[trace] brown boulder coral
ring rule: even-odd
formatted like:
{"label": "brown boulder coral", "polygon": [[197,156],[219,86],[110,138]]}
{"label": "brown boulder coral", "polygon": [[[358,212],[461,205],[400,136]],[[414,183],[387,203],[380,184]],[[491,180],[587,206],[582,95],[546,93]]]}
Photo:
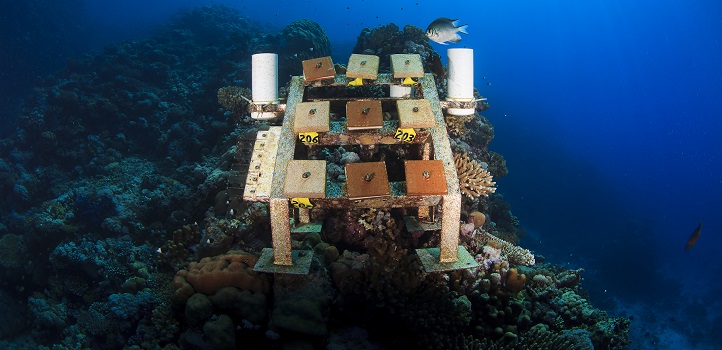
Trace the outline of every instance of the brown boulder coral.
{"label": "brown boulder coral", "polygon": [[254,266],[258,259],[255,255],[239,250],[232,250],[224,254],[213,257],[206,257],[197,262],[191,262],[186,270],[179,270],[173,281],[175,291],[172,298],[174,302],[181,304],[196,292],[211,296],[224,287],[234,287],[259,293],[267,294],[270,290],[270,283],[268,277],[253,270]]}

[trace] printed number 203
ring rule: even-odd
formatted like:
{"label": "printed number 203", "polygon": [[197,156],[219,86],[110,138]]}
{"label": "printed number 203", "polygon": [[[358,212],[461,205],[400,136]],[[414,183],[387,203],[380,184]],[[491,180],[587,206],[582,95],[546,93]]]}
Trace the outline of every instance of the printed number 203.
{"label": "printed number 203", "polygon": [[403,129],[399,128],[398,130],[397,128],[394,138],[405,142],[413,142],[414,139],[416,135],[412,128],[410,131],[407,129]]}

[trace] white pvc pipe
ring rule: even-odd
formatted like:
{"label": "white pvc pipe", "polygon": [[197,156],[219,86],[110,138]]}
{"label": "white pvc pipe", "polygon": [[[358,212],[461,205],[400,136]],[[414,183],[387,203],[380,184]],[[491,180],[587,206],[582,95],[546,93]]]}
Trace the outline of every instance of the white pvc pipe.
{"label": "white pvc pipe", "polygon": [[252,99],[255,104],[269,104],[278,102],[278,58],[277,54],[271,53],[262,53],[252,55]]}
{"label": "white pvc pipe", "polygon": [[[473,49],[463,48],[451,48],[447,50],[448,62],[448,75],[447,86],[448,90],[447,101],[470,102],[474,100],[474,74]],[[474,114],[474,109],[448,108],[446,114],[456,115],[460,116]]]}
{"label": "white pvc pipe", "polygon": [[[271,53],[261,53],[252,55],[252,102],[259,105],[268,104],[273,104],[278,102],[278,58],[277,54]],[[267,120],[275,118],[276,114],[269,112],[252,112],[250,118],[261,120]]]}
{"label": "white pvc pipe", "polygon": [[390,88],[390,97],[393,98],[410,98],[412,91],[412,87],[408,86],[396,85],[391,85]]}

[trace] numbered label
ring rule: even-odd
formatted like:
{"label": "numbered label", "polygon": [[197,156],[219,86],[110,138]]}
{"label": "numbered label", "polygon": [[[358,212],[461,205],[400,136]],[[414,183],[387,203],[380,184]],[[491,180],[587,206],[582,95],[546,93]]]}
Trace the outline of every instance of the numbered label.
{"label": "numbered label", "polygon": [[304,143],[312,144],[316,144],[319,143],[319,134],[316,132],[301,132],[303,133],[299,133],[299,140]]}
{"label": "numbered label", "polygon": [[296,208],[304,208],[309,209],[313,208],[313,204],[311,203],[310,202],[309,198],[292,198],[291,200],[291,204]]}
{"label": "numbered label", "polygon": [[416,136],[416,131],[412,128],[397,128],[394,138],[405,142],[413,142]]}

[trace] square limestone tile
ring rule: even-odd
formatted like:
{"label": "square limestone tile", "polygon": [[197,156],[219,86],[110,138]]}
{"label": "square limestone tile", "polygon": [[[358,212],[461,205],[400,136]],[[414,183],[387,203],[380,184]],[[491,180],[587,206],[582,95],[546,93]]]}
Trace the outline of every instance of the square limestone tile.
{"label": "square limestone tile", "polygon": [[317,58],[316,59],[304,60],[302,64],[304,76],[304,80],[307,82],[319,81],[324,80],[335,79],[335,69],[334,65],[330,56],[325,57]]}
{"label": "square limestone tile", "polygon": [[379,129],[383,127],[383,122],[382,105],[380,100],[358,100],[356,101],[347,101],[346,108],[347,130],[356,130]]}
{"label": "square limestone tile", "polygon": [[436,123],[431,109],[431,105],[429,101],[424,99],[409,99],[405,100],[397,100],[397,110],[399,117],[399,128],[427,128],[434,127]]}
{"label": "square limestone tile", "polygon": [[364,163],[350,163],[345,166],[347,185],[348,199],[360,199],[390,196],[390,187],[386,167],[384,162],[366,162]]}
{"label": "square limestone tile", "polygon": [[446,177],[442,160],[404,160],[407,191],[407,195],[412,196],[421,195],[419,196],[430,195],[443,195],[447,194],[447,186]]}
{"label": "square limestone tile", "polygon": [[379,63],[380,60],[378,56],[372,55],[352,54],[349,60],[346,75],[349,78],[356,78],[376,80],[377,78]]}
{"label": "square limestone tile", "polygon": [[296,105],[293,129],[295,133],[306,132],[328,132],[330,128],[329,124],[330,118],[330,101],[320,101],[318,102],[301,102]]}
{"label": "square limestone tile", "polygon": [[325,197],[326,171],[326,160],[292,160],[287,163],[284,191],[284,195],[288,198],[321,198]]}
{"label": "square limestone tile", "polygon": [[391,54],[391,63],[393,75],[394,78],[418,78],[424,76],[424,72],[422,62],[419,54]]}

